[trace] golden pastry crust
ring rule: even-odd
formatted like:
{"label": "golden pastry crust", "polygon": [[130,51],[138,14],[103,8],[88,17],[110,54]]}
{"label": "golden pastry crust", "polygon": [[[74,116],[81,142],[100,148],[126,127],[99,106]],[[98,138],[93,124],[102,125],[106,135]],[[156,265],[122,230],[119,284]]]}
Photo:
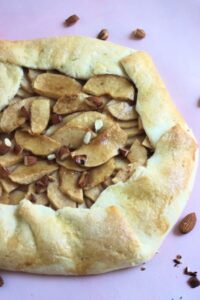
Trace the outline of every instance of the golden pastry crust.
{"label": "golden pastry crust", "polygon": [[[28,200],[24,200],[17,206],[0,205],[0,268],[4,269],[49,274],[77,275],[84,274],[95,274],[140,264],[151,258],[156,252],[167,233],[177,220],[187,201],[192,188],[197,162],[197,143],[182,117],[178,113],[149,56],[142,52],[138,52],[102,41],[79,37],[66,37],[27,41],[12,42],[6,41],[0,41],[0,61],[5,68],[9,62],[11,67],[19,70],[21,66],[42,69],[56,69],[75,78],[88,78],[95,74],[103,74],[107,73],[126,76],[134,83],[138,91],[138,95],[136,109],[139,114],[148,137],[155,148],[155,153],[148,161],[147,166],[138,166],[128,181],[118,183],[107,188],[100,196],[90,210],[83,209],[65,208],[55,211],[44,206],[31,204]],[[4,79],[4,75],[0,71],[0,84]],[[6,98],[11,100],[11,96],[5,89]]]}

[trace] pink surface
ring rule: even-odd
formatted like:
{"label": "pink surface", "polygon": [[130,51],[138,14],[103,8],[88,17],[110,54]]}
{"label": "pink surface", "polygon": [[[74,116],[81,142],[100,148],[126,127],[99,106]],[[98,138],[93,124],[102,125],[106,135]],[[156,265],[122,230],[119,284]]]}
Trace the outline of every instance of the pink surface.
{"label": "pink surface", "polygon": [[[161,1],[135,0],[112,1],[98,0],[94,1],[48,0],[43,1],[27,0],[14,1],[0,0],[0,39],[24,39],[57,35],[85,35],[93,37],[103,28],[109,29],[110,35],[109,40],[123,45],[147,51],[151,54],[176,104],[194,131],[200,141],[200,110],[197,106],[197,101],[200,96],[200,19],[199,15],[200,7],[200,1],[176,0]],[[195,300],[200,299],[200,288],[192,289],[187,286],[186,281],[188,277],[182,274],[183,267],[188,265],[192,270],[200,271],[200,237],[199,233],[200,225],[199,221],[193,232],[184,236],[178,236],[173,230],[168,236],[160,250],[153,260],[146,264],[146,271],[142,271],[138,268],[119,271],[99,276],[81,277],[77,278],[69,277],[50,277],[1,272],[6,284],[0,290],[0,300],[60,299],[105,300],[109,299],[126,300],[132,299],[141,300],[163,300],[180,299]],[[200,219],[199,203],[200,199],[200,185],[199,187],[200,174],[198,173],[194,189],[183,215],[194,210]],[[137,27],[144,28],[148,36],[142,41],[134,41],[129,38],[130,31]],[[62,23],[65,18],[74,13],[80,15],[80,21],[75,25],[69,28],[63,28]],[[174,269],[172,260],[177,254],[182,254],[184,264]]]}

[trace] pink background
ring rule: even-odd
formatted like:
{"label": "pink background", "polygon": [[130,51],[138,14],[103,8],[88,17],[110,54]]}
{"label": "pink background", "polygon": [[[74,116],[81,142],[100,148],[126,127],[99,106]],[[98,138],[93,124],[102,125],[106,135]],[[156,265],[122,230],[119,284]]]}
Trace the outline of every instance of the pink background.
{"label": "pink background", "polygon": [[[123,45],[147,51],[151,54],[176,104],[194,131],[200,141],[200,108],[196,107],[200,93],[200,0],[171,0],[165,1],[157,0],[131,0],[112,0],[108,1],[102,0],[91,1],[87,0],[42,0],[38,1],[34,0],[0,0],[0,39],[25,39],[58,35],[87,35],[93,37],[103,28],[109,29],[110,35],[109,40]],[[81,277],[53,277],[38,276],[8,272],[1,272],[6,284],[0,289],[0,299],[5,300],[56,299],[109,300],[113,299],[122,300],[167,300],[183,298],[189,300],[195,300],[200,299],[200,288],[192,289],[187,286],[186,281],[188,277],[182,274],[183,267],[188,265],[192,270],[200,271],[200,221],[195,228],[189,235],[179,236],[174,230],[170,233],[160,250],[153,260],[146,264],[146,271],[142,271],[138,268],[119,271],[99,276]],[[200,199],[200,190],[199,186],[200,174],[197,175],[195,187],[183,215],[194,210],[200,219],[199,203]],[[130,40],[129,36],[132,30],[137,27],[144,28],[147,34],[146,39],[139,41]],[[65,18],[74,13],[80,15],[80,22],[69,28],[65,28],[61,25]],[[177,254],[182,254],[184,264],[174,269],[172,260]]]}

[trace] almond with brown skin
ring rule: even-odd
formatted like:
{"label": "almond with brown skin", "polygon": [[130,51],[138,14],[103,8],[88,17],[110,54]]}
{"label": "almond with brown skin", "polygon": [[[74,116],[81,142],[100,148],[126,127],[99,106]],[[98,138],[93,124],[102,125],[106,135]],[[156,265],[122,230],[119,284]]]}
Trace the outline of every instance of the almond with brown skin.
{"label": "almond with brown skin", "polygon": [[196,219],[196,215],[193,211],[193,213],[191,213],[185,216],[179,224],[179,229],[181,233],[185,234],[190,232],[191,231],[192,231],[196,224],[197,218]]}
{"label": "almond with brown skin", "polygon": [[20,145],[16,144],[13,149],[13,152],[17,155],[22,153],[23,151],[23,149]]}
{"label": "almond with brown skin", "polygon": [[24,155],[24,164],[25,166],[29,166],[33,165],[37,163],[37,157],[35,156],[30,155],[26,155],[25,157]]}
{"label": "almond with brown skin", "polygon": [[133,37],[136,39],[143,39],[146,35],[145,31],[143,29],[139,29],[139,28],[133,31]]}
{"label": "almond with brown skin", "polygon": [[28,120],[30,119],[30,115],[29,111],[24,107],[26,106],[22,106],[19,113],[20,117],[24,117],[27,121]]}
{"label": "almond with brown skin", "polygon": [[6,178],[10,175],[10,171],[5,167],[0,166],[0,177],[2,178]]}
{"label": "almond with brown skin", "polygon": [[64,25],[68,27],[76,23],[80,18],[75,14],[70,16],[64,21]]}
{"label": "almond with brown skin", "polygon": [[78,181],[78,186],[81,188],[83,188],[88,184],[89,176],[88,172],[83,172],[80,177]]}
{"label": "almond with brown skin", "polygon": [[3,143],[1,144],[0,145],[0,155],[3,155],[9,152],[10,149],[11,148]]}
{"label": "almond with brown skin", "polygon": [[107,29],[103,29],[98,33],[97,38],[103,40],[107,40],[109,36],[108,30]]}
{"label": "almond with brown skin", "polygon": [[54,113],[53,113],[50,118],[50,120],[51,124],[55,125],[60,123],[62,120],[62,116],[58,114]]}
{"label": "almond with brown skin", "polygon": [[58,159],[60,159],[62,161],[68,158],[70,154],[70,151],[68,147],[64,145],[65,146],[62,146],[59,150],[57,154]]}

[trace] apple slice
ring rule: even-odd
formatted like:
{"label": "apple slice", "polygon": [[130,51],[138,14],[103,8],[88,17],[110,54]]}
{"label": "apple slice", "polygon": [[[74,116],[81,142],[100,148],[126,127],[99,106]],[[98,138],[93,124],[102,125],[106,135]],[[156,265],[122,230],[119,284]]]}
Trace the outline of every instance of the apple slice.
{"label": "apple slice", "polygon": [[34,81],[33,84],[33,88],[38,94],[52,98],[57,99],[62,96],[64,95],[71,96],[69,95],[74,95],[80,92],[81,92],[82,87],[80,83],[74,79],[64,75],[49,73],[43,73],[39,75],[38,75]]}
{"label": "apple slice", "polygon": [[86,168],[75,163],[73,159],[70,157],[69,157],[64,160],[63,161],[58,159],[56,161],[59,165],[64,167],[69,170],[75,171],[82,172],[86,170]]}
{"label": "apple slice", "polygon": [[135,106],[129,104],[128,102],[122,101],[111,100],[107,105],[107,108],[111,115],[117,119],[120,120],[125,121],[136,120],[138,117],[138,115],[135,109]]}
{"label": "apple slice", "polygon": [[49,137],[44,135],[34,136],[27,132],[23,131],[17,131],[15,134],[15,139],[17,144],[19,145],[24,149],[32,152],[33,154],[38,155],[45,156],[50,154],[58,150],[61,145],[60,144],[60,143]]}
{"label": "apple slice", "polygon": [[39,100],[41,101],[35,100],[34,99],[31,105],[31,130],[33,134],[39,134],[43,132],[47,126],[49,121],[50,115],[50,100],[44,98]]}
{"label": "apple slice", "polygon": [[140,141],[137,138],[133,143],[131,147],[127,157],[130,162],[132,163],[136,163],[140,165],[142,165],[146,164],[147,160],[147,151],[145,147],[141,145]]}
{"label": "apple slice", "polygon": [[115,99],[122,100],[127,100],[134,101],[134,88],[132,83],[125,78],[120,76],[114,75],[107,74],[103,75],[96,75],[90,78],[86,83],[83,88],[84,92],[91,94],[95,96],[108,96]]}
{"label": "apple slice", "polygon": [[68,170],[63,167],[61,167],[59,171],[60,184],[60,188],[63,193],[67,195],[70,199],[80,204],[84,202],[83,197],[83,190],[80,188],[79,188],[77,183],[80,176],[80,173]]}
{"label": "apple slice", "polygon": [[92,201],[95,202],[103,190],[103,187],[100,185],[98,185],[88,190],[84,190],[84,195]]}
{"label": "apple slice", "polygon": [[4,167],[9,167],[14,165],[22,161],[23,160],[23,156],[20,154],[15,154],[11,152],[9,152],[5,154],[0,156],[0,165]]}
{"label": "apple slice", "polygon": [[39,161],[35,164],[30,166],[27,166],[21,165],[14,170],[9,176],[10,179],[14,182],[22,184],[29,184],[41,178],[45,175],[47,175],[53,173],[56,169],[57,171],[58,167],[57,165],[52,163],[50,165],[48,162],[44,161]]}
{"label": "apple slice", "polygon": [[123,148],[124,147],[126,143],[127,137],[126,133],[116,124],[114,124],[114,125],[107,129],[103,131],[87,145],[83,145],[77,150],[72,152],[71,154],[74,160],[76,156],[85,156],[86,160],[84,166],[87,167],[93,167],[98,166],[103,164],[113,157],[117,155],[118,153],[119,148]]}

